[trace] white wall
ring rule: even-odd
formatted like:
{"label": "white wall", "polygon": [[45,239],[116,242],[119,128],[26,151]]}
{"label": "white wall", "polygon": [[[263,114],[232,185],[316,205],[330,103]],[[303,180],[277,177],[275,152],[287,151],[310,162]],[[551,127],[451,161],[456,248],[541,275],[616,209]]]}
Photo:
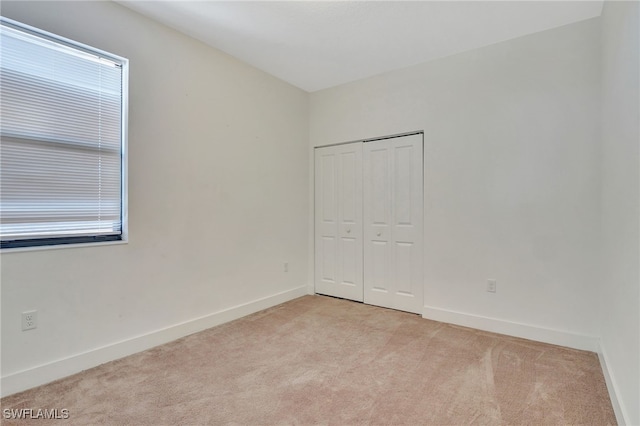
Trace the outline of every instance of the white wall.
{"label": "white wall", "polygon": [[[600,19],[581,22],[330,89],[309,95],[200,43],[110,2],[3,2],[1,14],[131,59],[129,175],[130,244],[1,254],[2,394],[25,388],[200,328],[249,310],[301,294],[312,279],[309,203],[312,199],[307,139],[314,146],[416,130],[425,131],[425,315],[581,347],[601,334],[604,356],[628,423],[639,424],[639,344],[638,197],[638,40],[638,3],[605,4],[602,29],[604,61],[600,55]],[[20,312],[33,309],[39,312],[39,329],[20,332]],[[498,293],[485,293],[486,278],[498,279]],[[281,268],[286,260],[291,268],[287,274]]]}
{"label": "white wall", "polygon": [[[310,94],[310,144],[316,146],[417,130],[425,131],[425,316],[592,350],[597,346],[597,307],[599,215],[600,23],[596,18]],[[497,279],[497,294],[486,293],[487,278]]]}
{"label": "white wall", "polygon": [[[111,2],[2,2],[2,15],[130,59],[129,195],[130,241],[128,245],[2,253],[2,373],[4,394],[101,362],[211,324],[213,320],[188,327],[181,323],[270,296],[267,305],[307,292],[308,152],[308,94],[207,46]],[[165,335],[108,349],[110,345],[180,324],[181,328]],[[38,329],[21,332],[20,312],[38,309]],[[69,358],[98,348],[104,355]],[[289,261],[289,273],[283,271],[283,262]]]}
{"label": "white wall", "polygon": [[640,217],[640,84],[640,47],[639,2],[614,2],[606,1],[603,9],[602,22],[602,109],[603,115],[602,138],[602,225],[604,271],[599,296],[602,321],[600,331],[604,356],[613,384],[617,388],[619,406],[628,425],[640,425],[640,229],[639,223]]}

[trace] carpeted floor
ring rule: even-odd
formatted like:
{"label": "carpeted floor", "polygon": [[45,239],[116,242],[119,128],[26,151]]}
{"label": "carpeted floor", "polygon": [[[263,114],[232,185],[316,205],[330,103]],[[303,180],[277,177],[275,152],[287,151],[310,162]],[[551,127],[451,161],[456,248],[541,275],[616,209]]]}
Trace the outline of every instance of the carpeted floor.
{"label": "carpeted floor", "polygon": [[415,315],[322,296],[306,296],[267,310],[98,367],[53,383],[2,399],[1,408],[68,409],[69,420],[3,421],[3,424],[217,425],[222,424],[256,425],[307,424],[403,424],[410,425],[581,424],[604,425],[616,423],[596,354],[429,321]]}

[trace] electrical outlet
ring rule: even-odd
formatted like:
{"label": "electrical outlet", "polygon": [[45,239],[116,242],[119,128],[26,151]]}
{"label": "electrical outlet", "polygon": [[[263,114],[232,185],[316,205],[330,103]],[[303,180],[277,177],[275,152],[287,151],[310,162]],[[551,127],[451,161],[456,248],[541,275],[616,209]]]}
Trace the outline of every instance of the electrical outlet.
{"label": "electrical outlet", "polygon": [[286,262],[284,264],[284,272],[288,272],[289,268],[289,264],[290,263]]}
{"label": "electrical outlet", "polygon": [[22,331],[24,331],[37,328],[37,311],[29,311],[27,312],[23,312],[22,315]]}
{"label": "electrical outlet", "polygon": [[496,292],[496,288],[497,284],[495,279],[488,279],[487,284],[487,292],[497,293]]}

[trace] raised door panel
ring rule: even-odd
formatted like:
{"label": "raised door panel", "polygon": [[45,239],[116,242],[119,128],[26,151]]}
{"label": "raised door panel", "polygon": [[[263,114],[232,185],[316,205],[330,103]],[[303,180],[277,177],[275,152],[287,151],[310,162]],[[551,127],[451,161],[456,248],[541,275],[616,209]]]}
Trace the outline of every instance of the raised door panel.
{"label": "raised door panel", "polygon": [[338,282],[336,260],[338,255],[337,228],[337,212],[336,183],[337,155],[332,149],[316,150],[315,157],[315,276],[315,288],[330,289]]}
{"label": "raised door panel", "polygon": [[362,301],[362,234],[361,230],[362,222],[362,160],[361,143],[341,145],[337,147],[339,157],[338,186],[338,195],[339,199],[338,208],[339,258],[341,275],[339,295],[352,300]]}
{"label": "raised door panel", "polygon": [[363,172],[364,234],[364,282],[365,302],[373,305],[386,306],[390,289],[390,270],[392,250],[390,238],[392,221],[391,200],[391,178],[390,149],[384,141],[366,142],[363,148]]}
{"label": "raised door panel", "polygon": [[394,261],[393,270],[394,293],[393,308],[418,313],[422,313],[423,303],[423,290],[424,286],[422,270],[423,260],[422,242],[423,238],[423,154],[422,135],[412,135],[406,137],[391,139],[393,143],[393,161],[394,165],[393,176],[393,252]]}

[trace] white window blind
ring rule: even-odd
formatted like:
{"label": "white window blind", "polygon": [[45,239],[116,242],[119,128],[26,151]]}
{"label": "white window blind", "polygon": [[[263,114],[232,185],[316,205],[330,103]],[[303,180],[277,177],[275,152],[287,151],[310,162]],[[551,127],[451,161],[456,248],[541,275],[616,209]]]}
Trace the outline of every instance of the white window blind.
{"label": "white window blind", "polygon": [[123,228],[124,118],[126,110],[126,60],[34,29],[3,18],[0,24],[0,236],[3,248],[25,246],[59,244],[122,239]]}

